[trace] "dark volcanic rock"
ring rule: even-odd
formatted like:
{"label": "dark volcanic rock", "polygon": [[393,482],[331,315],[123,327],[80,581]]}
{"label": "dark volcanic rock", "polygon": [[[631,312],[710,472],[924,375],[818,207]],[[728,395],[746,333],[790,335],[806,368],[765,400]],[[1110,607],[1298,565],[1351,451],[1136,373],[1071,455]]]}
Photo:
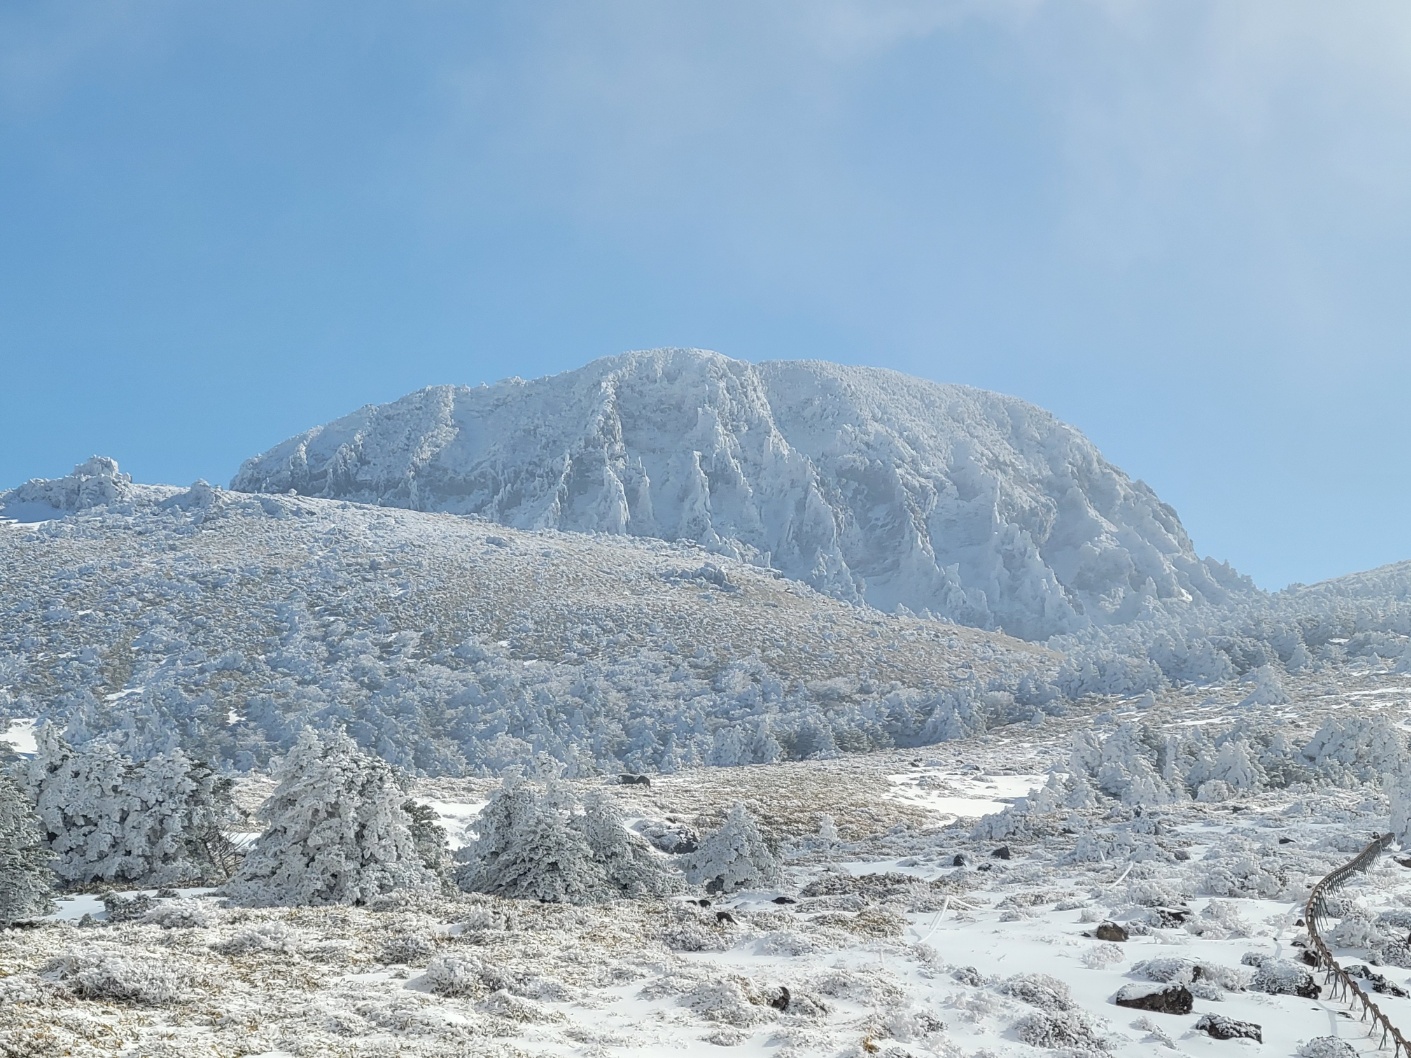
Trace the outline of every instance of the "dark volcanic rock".
{"label": "dark volcanic rock", "polygon": [[991,854],[992,857],[1004,860],[1010,860],[1012,856],[1011,850],[1007,844],[994,850]]}
{"label": "dark volcanic rock", "polygon": [[1189,1014],[1193,1008],[1193,995],[1184,985],[1128,984],[1119,989],[1113,1000],[1115,1004],[1128,1008],[1177,1015]]}
{"label": "dark volcanic rock", "polygon": [[1105,921],[1098,926],[1094,932],[1095,938],[1102,941],[1119,942],[1126,942],[1129,938],[1128,930],[1119,924],[1109,921]]}
{"label": "dark volcanic rock", "polygon": [[1355,965],[1347,968],[1346,972],[1351,977],[1365,981],[1372,991],[1401,998],[1408,998],[1408,991],[1390,982],[1384,975],[1376,973],[1365,965]]}
{"label": "dark volcanic rock", "polygon": [[1262,1043],[1262,1027],[1256,1024],[1229,1018],[1216,1014],[1207,1013],[1196,1022],[1194,1029],[1219,1040],[1242,1039],[1251,1039]]}

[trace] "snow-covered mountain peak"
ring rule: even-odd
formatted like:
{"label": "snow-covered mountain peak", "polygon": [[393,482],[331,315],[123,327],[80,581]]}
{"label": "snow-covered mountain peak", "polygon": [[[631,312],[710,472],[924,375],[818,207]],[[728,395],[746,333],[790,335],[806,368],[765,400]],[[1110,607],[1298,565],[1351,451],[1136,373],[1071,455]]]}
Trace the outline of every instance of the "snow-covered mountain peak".
{"label": "snow-covered mountain peak", "polygon": [[890,610],[925,612],[1034,639],[1137,617],[1158,607],[1249,591],[1248,581],[1198,557],[1173,510],[1106,460],[1080,432],[1022,400],[963,386],[939,384],[876,368],[801,361],[749,363],[702,350],[658,349],[606,358],[555,376],[476,387],[444,386],[426,388],[386,405],[371,405],[286,441],[243,465],[231,488],[251,492],[283,492],[485,517],[521,529],[551,528],[693,541],[720,553],[767,565],[837,597]]}

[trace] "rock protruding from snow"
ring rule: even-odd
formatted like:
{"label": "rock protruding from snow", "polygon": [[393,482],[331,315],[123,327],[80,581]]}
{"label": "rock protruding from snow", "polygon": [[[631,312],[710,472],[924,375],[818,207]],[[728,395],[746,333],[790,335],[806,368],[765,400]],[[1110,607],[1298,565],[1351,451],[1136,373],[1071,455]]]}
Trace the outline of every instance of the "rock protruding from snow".
{"label": "rock protruding from snow", "polygon": [[1180,984],[1158,985],[1135,983],[1122,986],[1115,995],[1113,1001],[1117,1005],[1133,1009],[1177,1015],[1189,1014],[1193,1008],[1193,996],[1185,986]]}
{"label": "rock protruding from snow", "polygon": [[22,515],[21,520],[28,520],[23,514],[47,508],[56,515],[123,502],[133,495],[131,476],[121,472],[116,461],[105,456],[94,456],[74,467],[72,474],[54,479],[33,479],[7,492],[0,492],[0,515],[8,508],[13,508]]}
{"label": "rock protruding from snow", "polygon": [[530,382],[515,379],[480,388],[435,386],[310,430],[245,463],[231,484],[236,491],[286,493],[487,517],[510,526],[638,535],[696,542],[716,552],[765,564],[832,595],[889,610],[909,609],[1033,639],[1134,618],[1168,604],[1223,599],[1250,586],[1228,568],[1197,557],[1175,513],[1148,488],[1108,463],[1085,437],[1050,414],[1017,399],[961,386],[935,384],[881,369],[785,361],[754,365],[699,350],[654,350],[606,358],[574,371]]}

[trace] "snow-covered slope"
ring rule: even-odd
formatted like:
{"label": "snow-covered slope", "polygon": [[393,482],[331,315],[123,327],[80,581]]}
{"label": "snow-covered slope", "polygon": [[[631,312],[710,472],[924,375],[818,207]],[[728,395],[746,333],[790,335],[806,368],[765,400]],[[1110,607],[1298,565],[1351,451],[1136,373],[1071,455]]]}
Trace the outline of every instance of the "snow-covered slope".
{"label": "snow-covered slope", "polygon": [[1229,568],[1198,558],[1173,509],[1106,461],[1081,433],[1021,400],[965,387],[932,383],[884,370],[806,361],[750,364],[699,350],[654,350],[606,358],[575,371],[530,382],[514,379],[483,387],[433,386],[385,406],[370,406],[285,442],[244,464],[231,485],[234,490],[299,494],[422,510],[481,515],[507,526],[636,535],[697,542],[714,552],[769,566],[838,598],[890,610],[928,611],[963,623],[1033,639],[1136,617],[1164,604],[1223,599],[1252,587]]}
{"label": "snow-covered slope", "polygon": [[1001,635],[853,607],[761,568],[710,555],[694,545],[500,528],[481,520],[309,499],[228,493],[200,483],[189,489],[131,485],[110,461],[89,461],[71,477],[0,493],[0,718],[49,718],[67,724],[74,740],[111,733],[139,756],[174,745],[242,767],[286,747],[302,726],[343,728],[394,763],[433,774],[492,771],[547,755],[578,771],[743,763],[933,741],[1033,713],[997,690],[1055,673],[1057,654]]}

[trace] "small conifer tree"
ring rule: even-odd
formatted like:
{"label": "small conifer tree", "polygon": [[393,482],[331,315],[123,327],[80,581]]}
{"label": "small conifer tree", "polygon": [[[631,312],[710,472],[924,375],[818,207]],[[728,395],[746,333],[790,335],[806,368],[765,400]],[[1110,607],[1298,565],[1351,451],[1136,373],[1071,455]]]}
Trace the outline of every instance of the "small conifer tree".
{"label": "small conifer tree", "polygon": [[51,895],[54,878],[50,865],[52,859],[35,809],[22,787],[7,775],[0,774],[0,927],[8,927],[14,923],[46,914],[53,910]]}
{"label": "small conifer tree", "polygon": [[245,857],[227,892],[234,903],[256,906],[363,904],[378,896],[400,889],[435,890],[440,882],[422,861],[404,805],[404,795],[389,764],[360,750],[346,734],[335,734],[322,738],[306,729],[278,769],[278,786],[261,812],[270,824]]}
{"label": "small conifer tree", "polygon": [[704,884],[708,892],[732,892],[743,888],[767,886],[777,882],[780,876],[780,865],[756,822],[742,803],[736,802],[720,828],[703,838],[697,850],[687,856],[686,878],[694,884]]}

